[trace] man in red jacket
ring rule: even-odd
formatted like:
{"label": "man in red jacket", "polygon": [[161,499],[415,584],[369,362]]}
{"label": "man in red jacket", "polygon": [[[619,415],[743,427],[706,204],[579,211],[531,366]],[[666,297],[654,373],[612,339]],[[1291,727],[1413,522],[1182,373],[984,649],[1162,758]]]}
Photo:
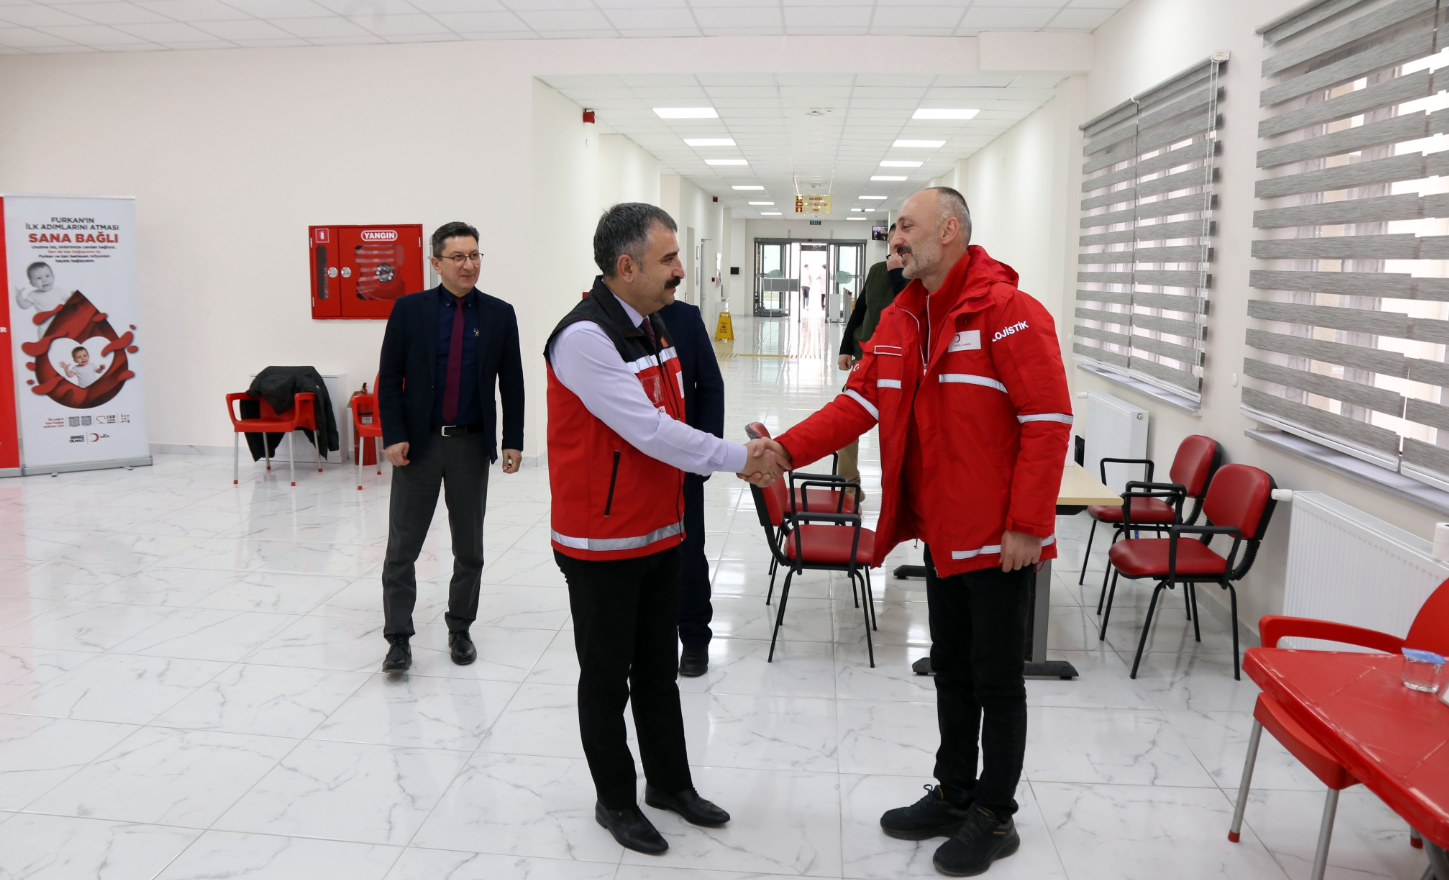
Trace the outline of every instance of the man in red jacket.
{"label": "man in red jacket", "polygon": [[959,191],[939,186],[916,193],[902,205],[891,244],[911,282],[884,312],[841,396],[777,439],[776,453],[796,467],[808,465],[879,424],[884,496],[872,566],[903,540],[925,541],[929,614],[941,741],[934,770],[937,782],[917,804],[885,812],[880,822],[886,834],[906,840],[950,837],[934,854],[937,870],[962,877],[980,873],[1020,846],[1012,818],[1026,743],[1025,640],[1033,569],[1040,560],[1055,558],[1055,508],[1072,419],[1070,397],[1053,320],[1041,304],[1017,289],[1017,273],[971,244],[970,212]]}

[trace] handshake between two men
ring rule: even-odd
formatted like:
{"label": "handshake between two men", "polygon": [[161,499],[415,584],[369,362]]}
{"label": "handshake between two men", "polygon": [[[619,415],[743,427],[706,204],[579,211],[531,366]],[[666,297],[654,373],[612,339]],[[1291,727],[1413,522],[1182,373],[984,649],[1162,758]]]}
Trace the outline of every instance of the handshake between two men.
{"label": "handshake between two men", "polygon": [[768,487],[791,468],[791,457],[783,446],[773,439],[757,438],[746,442],[748,454],[744,470],[737,475],[741,478],[759,487]]}

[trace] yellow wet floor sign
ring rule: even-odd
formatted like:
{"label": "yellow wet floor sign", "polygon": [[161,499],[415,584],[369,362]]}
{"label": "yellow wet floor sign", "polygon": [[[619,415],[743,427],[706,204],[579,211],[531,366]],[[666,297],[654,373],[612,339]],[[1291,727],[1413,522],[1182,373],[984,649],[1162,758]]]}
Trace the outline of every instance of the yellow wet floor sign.
{"label": "yellow wet floor sign", "polygon": [[733,332],[731,315],[729,311],[724,311],[719,314],[716,332],[714,337],[714,341],[734,341],[735,337]]}

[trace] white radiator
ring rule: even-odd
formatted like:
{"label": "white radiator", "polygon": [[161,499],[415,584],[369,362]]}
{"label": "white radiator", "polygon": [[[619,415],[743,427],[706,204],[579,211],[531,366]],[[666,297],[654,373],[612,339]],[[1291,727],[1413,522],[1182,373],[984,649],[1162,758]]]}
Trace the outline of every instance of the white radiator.
{"label": "white radiator", "polygon": [[[1449,577],[1449,565],[1431,558],[1431,543],[1319,492],[1294,492],[1292,496],[1289,545],[1283,614],[1333,621],[1368,628],[1404,637],[1421,606],[1442,581]],[[1282,646],[1344,651],[1356,648],[1317,640],[1287,639]]]}
{"label": "white radiator", "polygon": [[[1094,477],[1100,474],[1100,458],[1128,458],[1143,459],[1147,457],[1148,411],[1109,394],[1093,391],[1085,395],[1081,435],[1084,441],[1084,467]],[[1145,480],[1145,469],[1141,466],[1109,464],[1106,470],[1106,484],[1115,492],[1122,492],[1128,480]],[[1165,472],[1154,476],[1162,481],[1167,479]]]}

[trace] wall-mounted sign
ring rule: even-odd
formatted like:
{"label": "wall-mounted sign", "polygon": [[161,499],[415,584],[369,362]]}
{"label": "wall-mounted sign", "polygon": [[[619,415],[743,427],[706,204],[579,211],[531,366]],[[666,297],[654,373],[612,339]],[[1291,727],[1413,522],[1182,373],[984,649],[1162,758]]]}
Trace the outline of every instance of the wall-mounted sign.
{"label": "wall-mounted sign", "polygon": [[815,226],[821,226],[824,222],[820,220],[810,220],[808,225]]}
{"label": "wall-mounted sign", "polygon": [[831,214],[831,195],[823,195],[807,194],[809,195],[797,195],[795,199],[795,214]]}

